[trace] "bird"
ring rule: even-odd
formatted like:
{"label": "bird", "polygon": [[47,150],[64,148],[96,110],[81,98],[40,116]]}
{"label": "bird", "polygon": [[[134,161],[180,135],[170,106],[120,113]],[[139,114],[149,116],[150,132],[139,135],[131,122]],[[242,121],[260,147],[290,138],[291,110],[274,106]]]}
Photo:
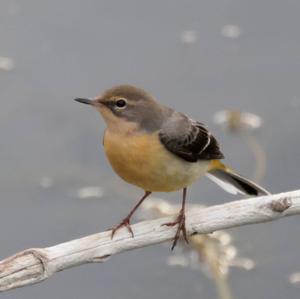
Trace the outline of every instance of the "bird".
{"label": "bird", "polygon": [[163,225],[172,226],[177,226],[171,249],[174,249],[182,233],[184,240],[188,243],[185,212],[187,192],[187,188],[200,178],[206,175],[208,177],[228,192],[234,194],[242,194],[252,196],[266,195],[270,194],[266,189],[240,175],[221,161],[224,157],[217,140],[203,123],[190,118],[184,114],[159,103],[156,98],[142,88],[131,85],[118,85],[106,90],[101,95],[94,98],[76,98],[75,101],[92,106],[101,114],[106,124],[106,128],[103,137],[103,144],[105,153],[113,169],[123,180],[144,190],[144,194],[126,217],[116,226],[112,229],[111,238],[113,238],[116,232],[124,226],[134,238],[131,226],[131,217],[138,208],[152,192],[172,192],[182,190],[182,201],[181,208],[175,220]]}

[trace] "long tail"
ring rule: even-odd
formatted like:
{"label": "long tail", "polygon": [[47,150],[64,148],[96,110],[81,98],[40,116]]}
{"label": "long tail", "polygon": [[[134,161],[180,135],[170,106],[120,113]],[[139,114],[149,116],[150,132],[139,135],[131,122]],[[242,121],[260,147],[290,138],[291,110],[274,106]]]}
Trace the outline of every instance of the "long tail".
{"label": "long tail", "polygon": [[232,194],[240,194],[256,196],[262,195],[266,195],[270,194],[268,191],[257,184],[247,179],[236,173],[231,169],[222,163],[218,160],[212,160],[210,168],[206,176],[216,183],[222,188],[226,191]]}

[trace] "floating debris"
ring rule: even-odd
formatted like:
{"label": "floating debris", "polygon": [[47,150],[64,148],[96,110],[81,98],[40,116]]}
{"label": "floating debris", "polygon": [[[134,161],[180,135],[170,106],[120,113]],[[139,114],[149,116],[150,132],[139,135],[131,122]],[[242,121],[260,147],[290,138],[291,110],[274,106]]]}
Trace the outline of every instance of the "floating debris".
{"label": "floating debris", "polygon": [[235,258],[231,263],[231,267],[235,267],[244,269],[245,270],[249,271],[255,268],[255,262],[251,259],[244,258],[240,259],[241,258]]}
{"label": "floating debris", "polygon": [[181,42],[182,42],[186,44],[194,44],[197,40],[197,35],[196,31],[190,30],[185,31],[181,32],[180,37]]}
{"label": "floating debris", "polygon": [[167,260],[167,264],[170,266],[176,266],[187,267],[190,265],[190,261],[184,256],[182,255],[172,255],[174,256],[169,256]]}
{"label": "floating debris", "polygon": [[[199,269],[204,270],[208,277],[212,277],[214,281],[219,294],[219,299],[231,299],[233,298],[229,284],[227,279],[230,267],[238,267],[246,270],[250,270],[254,268],[255,264],[253,260],[246,258],[239,257],[237,248],[232,243],[232,237],[228,232],[222,231],[218,231],[213,233],[190,236],[188,245],[182,239],[179,243],[175,254],[168,257],[167,262],[168,266],[174,266],[189,267],[192,269]],[[142,216],[145,218],[176,215],[181,207],[180,205],[172,205],[161,199],[156,198],[146,201],[142,207]],[[187,209],[189,211],[198,210],[205,206],[199,205],[189,205]]]}
{"label": "floating debris", "polygon": [[41,187],[46,189],[51,187],[53,186],[53,182],[52,178],[51,178],[47,176],[43,177],[42,177],[39,182],[39,184]]}
{"label": "floating debris", "polygon": [[292,274],[289,276],[289,282],[294,285],[300,285],[300,272],[296,272]]}
{"label": "floating debris", "polygon": [[262,125],[262,119],[258,115],[251,113],[247,112],[243,112],[232,110],[221,110],[223,111],[216,112],[213,118],[215,123],[220,126],[224,129],[234,132],[249,130],[255,130],[261,127]]}
{"label": "floating debris", "polygon": [[[210,234],[195,235],[190,237],[190,246],[185,244],[184,242],[180,242],[180,245],[183,255],[171,256],[168,260],[168,265],[178,265],[194,267],[197,264],[199,268],[202,263],[209,260],[213,260],[218,266],[218,271],[224,275],[227,275],[230,267],[238,267],[246,270],[250,270],[254,268],[255,264],[253,260],[246,258],[239,257],[237,248],[232,243],[232,237],[228,232],[222,231],[218,231]],[[158,198],[154,198],[147,201],[142,205],[142,216],[147,219],[157,217],[176,215],[182,206],[178,205],[172,205],[166,201]],[[190,204],[187,209],[189,211],[195,211],[206,206],[195,204]],[[199,262],[195,263],[195,255],[198,261]]]}
{"label": "floating debris", "polygon": [[78,198],[82,199],[95,198],[100,198],[103,196],[104,192],[102,188],[97,186],[85,186],[87,187],[83,187],[78,190],[77,193]]}
{"label": "floating debris", "polygon": [[266,169],[266,154],[263,148],[259,143],[256,138],[253,134],[249,134],[261,127],[263,122],[261,117],[255,114],[247,112],[242,112],[234,110],[223,110],[215,113],[213,117],[214,122],[218,125],[224,130],[232,134],[237,134],[244,139],[253,153],[256,161],[255,166],[255,172],[253,176],[253,180],[258,183],[262,180],[265,175]]}
{"label": "floating debris", "polygon": [[15,64],[12,58],[1,56],[0,57],[0,70],[9,71],[13,70],[15,66]]}
{"label": "floating debris", "polygon": [[225,37],[233,39],[239,38],[241,34],[241,30],[239,26],[237,25],[231,24],[230,24],[223,26],[223,28],[221,30],[221,34]]}

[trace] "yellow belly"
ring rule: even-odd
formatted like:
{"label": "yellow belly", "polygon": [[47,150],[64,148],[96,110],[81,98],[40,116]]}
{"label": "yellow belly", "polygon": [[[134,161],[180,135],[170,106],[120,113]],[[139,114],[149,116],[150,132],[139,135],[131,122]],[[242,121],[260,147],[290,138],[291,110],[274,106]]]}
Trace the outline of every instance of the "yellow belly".
{"label": "yellow belly", "polygon": [[135,185],[147,191],[158,192],[168,192],[181,189],[190,185],[207,171],[209,165],[209,161],[204,161],[193,163],[185,161],[166,150],[159,140],[157,133],[138,135],[125,135],[121,137],[120,135],[106,131],[104,138],[104,148],[109,161],[116,173],[127,182]]}

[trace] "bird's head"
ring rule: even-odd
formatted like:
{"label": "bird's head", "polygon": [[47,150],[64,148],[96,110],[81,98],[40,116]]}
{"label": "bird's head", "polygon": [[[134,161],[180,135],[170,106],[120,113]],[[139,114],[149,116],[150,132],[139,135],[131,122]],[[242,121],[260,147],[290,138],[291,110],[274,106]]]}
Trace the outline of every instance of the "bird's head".
{"label": "bird's head", "polygon": [[83,98],[76,98],[75,100],[81,103],[92,105],[94,107],[101,113],[108,127],[108,128],[122,130],[122,126],[131,125],[149,131],[154,131],[159,129],[162,123],[165,107],[157,103],[151,95],[142,89],[131,85],[119,85],[106,90],[103,94],[93,99]]}

